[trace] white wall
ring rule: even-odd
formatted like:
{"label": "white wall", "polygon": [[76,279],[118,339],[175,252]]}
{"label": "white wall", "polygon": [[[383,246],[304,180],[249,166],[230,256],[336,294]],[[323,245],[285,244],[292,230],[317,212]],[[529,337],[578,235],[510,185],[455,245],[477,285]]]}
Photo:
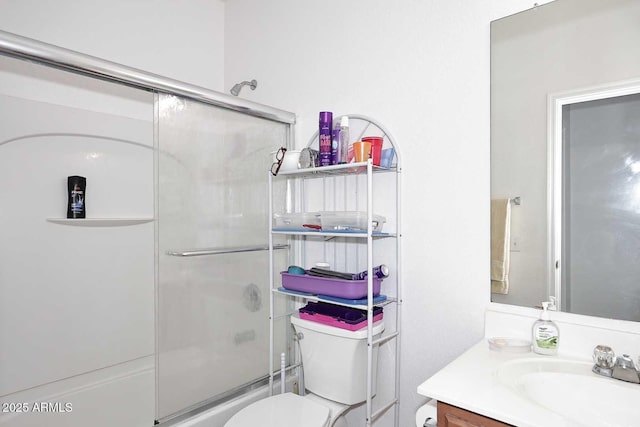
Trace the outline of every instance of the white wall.
{"label": "white wall", "polygon": [[224,39],[224,3],[220,0],[194,0],[184,1],[162,0],[123,0],[103,1],[65,0],[53,1],[31,0],[0,0],[0,30],[10,32],[119,63],[215,90],[222,90],[224,70],[223,65]]}
{"label": "white wall", "polygon": [[[376,118],[390,130],[401,147],[403,159],[404,303],[401,393],[401,426],[413,425],[415,409],[425,400],[416,394],[416,386],[482,337],[484,308],[489,299],[489,21],[532,6],[531,1],[482,1],[414,0],[392,1],[370,0],[307,2],[292,0],[233,0],[226,3],[225,52],[225,87],[252,78],[259,80],[256,91],[243,90],[241,96],[298,113],[297,144],[304,145],[316,129],[319,111],[328,110],[337,114],[360,113]],[[364,425],[361,411],[349,418],[352,426]]]}

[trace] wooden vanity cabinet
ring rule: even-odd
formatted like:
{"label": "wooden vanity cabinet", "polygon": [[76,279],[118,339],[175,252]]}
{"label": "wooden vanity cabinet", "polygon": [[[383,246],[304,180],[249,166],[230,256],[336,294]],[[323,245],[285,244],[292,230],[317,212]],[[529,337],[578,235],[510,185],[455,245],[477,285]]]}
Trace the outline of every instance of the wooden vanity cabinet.
{"label": "wooden vanity cabinet", "polygon": [[437,423],[438,427],[509,427],[511,425],[465,410],[461,408],[446,404],[447,403],[437,402]]}

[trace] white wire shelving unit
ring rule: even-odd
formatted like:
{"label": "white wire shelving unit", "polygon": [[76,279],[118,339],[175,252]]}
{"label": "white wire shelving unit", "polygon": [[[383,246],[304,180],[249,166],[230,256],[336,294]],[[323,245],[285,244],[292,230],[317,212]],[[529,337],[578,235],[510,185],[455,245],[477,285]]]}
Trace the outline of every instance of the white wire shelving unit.
{"label": "white wire shelving unit", "polygon": [[[287,298],[308,301],[321,301],[337,305],[346,305],[367,311],[367,395],[365,407],[366,426],[371,426],[393,407],[393,422],[395,427],[399,426],[401,321],[402,295],[401,166],[398,146],[384,127],[368,117],[359,115],[349,115],[350,127],[355,128],[355,141],[365,135],[384,136],[385,148],[394,148],[396,160],[391,168],[381,168],[373,165],[371,159],[367,162],[302,169],[278,173],[277,178],[269,174],[269,215],[271,224],[274,216],[274,183],[286,179],[286,204],[288,212],[331,211],[366,211],[368,230],[348,233],[328,231],[279,230],[270,225],[269,236],[270,286],[270,390],[273,390],[274,375],[274,319],[292,315],[293,310],[285,314],[275,313],[274,298]],[[326,300],[314,295],[293,295],[281,289],[274,266],[274,248],[286,238],[290,249],[290,259],[297,265],[309,265],[316,261],[331,259],[332,269],[340,271],[357,271],[366,265],[367,275],[367,293],[366,304],[354,305]],[[381,384],[381,374],[387,376],[386,383],[388,388],[393,387],[392,397],[387,389],[382,392],[379,387],[375,398],[373,387],[373,353],[375,346],[390,346],[390,360],[385,360],[385,369],[378,369],[378,384]],[[382,292],[388,297],[382,302],[374,303],[373,286],[373,267],[379,264],[389,264],[391,275],[383,281]],[[379,339],[373,337],[373,309],[378,306],[385,307],[385,331]],[[373,230],[374,211],[384,210],[387,222],[381,233]],[[309,148],[317,139],[317,134],[310,139]]]}

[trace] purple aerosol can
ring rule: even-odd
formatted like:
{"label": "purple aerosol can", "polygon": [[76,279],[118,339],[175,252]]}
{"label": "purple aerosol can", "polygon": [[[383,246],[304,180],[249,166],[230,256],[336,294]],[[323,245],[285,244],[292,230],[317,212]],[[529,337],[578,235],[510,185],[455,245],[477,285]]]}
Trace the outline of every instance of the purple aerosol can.
{"label": "purple aerosol can", "polygon": [[319,166],[328,166],[332,165],[332,133],[333,117],[332,112],[320,112],[319,117]]}
{"label": "purple aerosol can", "polygon": [[[387,266],[383,264],[372,268],[372,275],[381,279],[385,278],[389,276],[389,270]],[[368,275],[368,271],[366,270],[362,272],[353,275],[353,280],[362,280],[366,279]]]}

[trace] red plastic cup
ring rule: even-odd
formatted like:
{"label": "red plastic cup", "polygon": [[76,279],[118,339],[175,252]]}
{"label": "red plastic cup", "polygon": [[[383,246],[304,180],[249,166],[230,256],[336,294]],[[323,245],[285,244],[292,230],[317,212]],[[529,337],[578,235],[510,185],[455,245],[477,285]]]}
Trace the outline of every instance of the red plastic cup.
{"label": "red plastic cup", "polygon": [[373,165],[380,166],[382,146],[383,144],[383,137],[373,136],[362,137],[363,142],[371,142],[371,156],[373,160]]}

